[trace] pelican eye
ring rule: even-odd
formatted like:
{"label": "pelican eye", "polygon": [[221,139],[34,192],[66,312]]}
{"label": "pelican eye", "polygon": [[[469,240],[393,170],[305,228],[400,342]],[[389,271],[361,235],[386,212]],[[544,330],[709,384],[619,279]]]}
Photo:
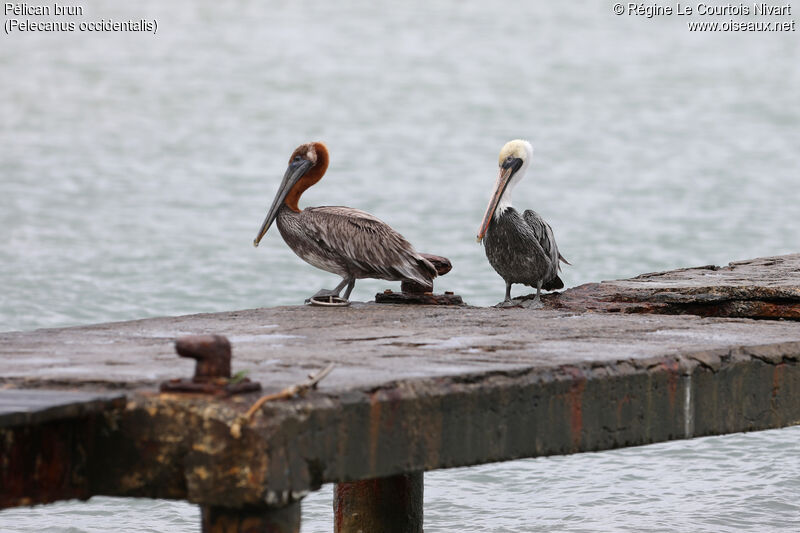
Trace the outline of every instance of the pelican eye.
{"label": "pelican eye", "polygon": [[[509,155],[504,161],[502,165],[503,168],[510,168],[516,165],[518,161],[521,163],[521,159],[517,158],[516,159],[513,155]],[[518,168],[514,170],[516,171]]]}
{"label": "pelican eye", "polygon": [[299,155],[296,155],[294,158],[294,162],[300,162],[304,159]]}

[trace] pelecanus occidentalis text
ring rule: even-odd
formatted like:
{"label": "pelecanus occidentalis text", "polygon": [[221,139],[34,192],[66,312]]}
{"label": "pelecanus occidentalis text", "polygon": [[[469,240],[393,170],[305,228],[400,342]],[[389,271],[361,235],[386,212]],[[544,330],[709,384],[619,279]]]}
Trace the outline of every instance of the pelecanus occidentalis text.
{"label": "pelecanus occidentalis text", "polygon": [[302,144],[293,152],[278,191],[254,242],[256,247],[275,220],[285,242],[301,259],[318,268],[341,276],[343,280],[335,289],[321,289],[314,297],[337,296],[346,285],[344,299],[348,300],[356,279],[375,278],[393,281],[412,280],[429,286],[437,273],[435,267],[418,253],[404,237],[373,215],[353,208],[338,206],[311,207],[301,210],[297,205],[303,192],[322,178],[326,171],[329,160],[327,148],[322,142]]}
{"label": "pelecanus occidentalis text", "polygon": [[511,205],[511,196],[513,188],[523,177],[529,165],[532,155],[532,145],[523,140],[514,140],[507,143],[500,152],[498,177],[486,212],[477,237],[478,242],[484,242],[486,256],[494,269],[506,282],[505,302],[511,302],[510,292],[512,283],[521,283],[538,288],[534,304],[541,305],[540,296],[541,289],[550,290],[563,288],[564,284],[558,274],[560,270],[559,260],[569,264],[560,254],[550,225],[534,211],[526,210],[521,216]]}

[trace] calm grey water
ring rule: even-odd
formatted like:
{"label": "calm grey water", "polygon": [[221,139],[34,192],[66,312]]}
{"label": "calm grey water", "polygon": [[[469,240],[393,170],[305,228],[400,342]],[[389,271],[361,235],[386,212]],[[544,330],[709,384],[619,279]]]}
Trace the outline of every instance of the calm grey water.
{"label": "calm grey water", "polygon": [[[505,141],[521,136],[532,141],[536,159],[513,197],[517,206],[535,209],[552,223],[562,252],[574,264],[563,273],[567,286],[664,269],[799,251],[800,192],[800,37],[798,33],[690,33],[681,17],[614,16],[609,2],[405,2],[398,6],[373,2],[240,2],[232,5],[206,0],[111,2],[84,0],[84,20],[157,19],[158,33],[13,33],[0,39],[0,330],[27,329],[187,313],[292,304],[337,280],[299,261],[274,232],[256,250],[250,246],[294,146],[308,140],[325,140],[333,156],[328,176],[304,196],[301,205],[349,205],[371,211],[402,232],[419,250],[449,256],[456,267],[436,287],[460,293],[470,303],[489,306],[502,298],[503,285],[473,240],[495,176],[497,153]],[[426,477],[426,531],[796,531],[800,528],[798,428],[567,457],[551,458],[432,473]],[[97,498],[90,501],[0,512],[0,531],[197,531],[196,508],[180,503]],[[331,531],[330,492],[329,487],[305,501],[303,532]],[[367,300],[391,283],[361,280],[352,297]]]}

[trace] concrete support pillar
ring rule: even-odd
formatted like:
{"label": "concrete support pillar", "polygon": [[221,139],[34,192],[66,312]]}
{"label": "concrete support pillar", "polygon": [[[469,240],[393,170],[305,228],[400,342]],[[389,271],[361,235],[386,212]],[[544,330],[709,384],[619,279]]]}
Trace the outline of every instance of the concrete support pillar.
{"label": "concrete support pillar", "polygon": [[299,533],[301,518],[301,505],[299,501],[282,508],[274,508],[255,506],[240,508],[231,508],[211,506],[201,506],[202,516],[202,533]]}
{"label": "concrete support pillar", "polygon": [[423,533],[423,472],[416,472],[388,477],[336,484],[334,491],[334,533]]}

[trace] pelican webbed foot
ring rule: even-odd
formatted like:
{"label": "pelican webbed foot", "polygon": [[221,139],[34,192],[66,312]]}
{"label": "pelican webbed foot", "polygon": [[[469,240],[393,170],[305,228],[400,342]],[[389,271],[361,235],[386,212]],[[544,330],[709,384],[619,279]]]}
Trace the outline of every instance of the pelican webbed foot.
{"label": "pelican webbed foot", "polygon": [[319,302],[332,302],[336,300],[340,300],[347,301],[347,299],[342,299],[339,295],[341,291],[341,287],[338,287],[334,289],[320,289],[317,293],[310,297],[305,300],[305,304],[311,304]]}
{"label": "pelican webbed foot", "polygon": [[341,292],[341,288],[334,289],[321,289],[307,300],[309,300],[312,298],[338,297]]}
{"label": "pelican webbed foot", "polygon": [[536,295],[531,303],[526,303],[525,307],[532,309],[540,309],[544,307],[544,305],[540,298],[541,294],[542,282],[541,280],[537,282],[537,290]]}
{"label": "pelican webbed foot", "polygon": [[504,301],[497,304],[493,307],[502,308],[517,307],[520,305],[513,301],[511,297],[511,291],[512,283],[507,281],[506,282],[506,286],[505,297]]}
{"label": "pelican webbed foot", "polygon": [[313,306],[334,307],[345,307],[350,305],[350,301],[342,298],[338,296],[332,295],[334,296],[328,296],[318,297],[314,296],[306,300],[306,304],[309,304]]}
{"label": "pelican webbed foot", "polygon": [[529,309],[540,309],[544,307],[544,305],[539,296],[538,294],[530,303],[526,303],[525,307]]}
{"label": "pelican webbed foot", "polygon": [[[316,294],[305,300],[305,303],[312,303],[312,300],[321,301],[327,300],[331,301],[338,300],[348,302],[350,294],[355,284],[355,279],[343,279],[342,282],[333,289],[320,289]],[[340,298],[340,293],[345,286],[347,286],[344,296]]]}

